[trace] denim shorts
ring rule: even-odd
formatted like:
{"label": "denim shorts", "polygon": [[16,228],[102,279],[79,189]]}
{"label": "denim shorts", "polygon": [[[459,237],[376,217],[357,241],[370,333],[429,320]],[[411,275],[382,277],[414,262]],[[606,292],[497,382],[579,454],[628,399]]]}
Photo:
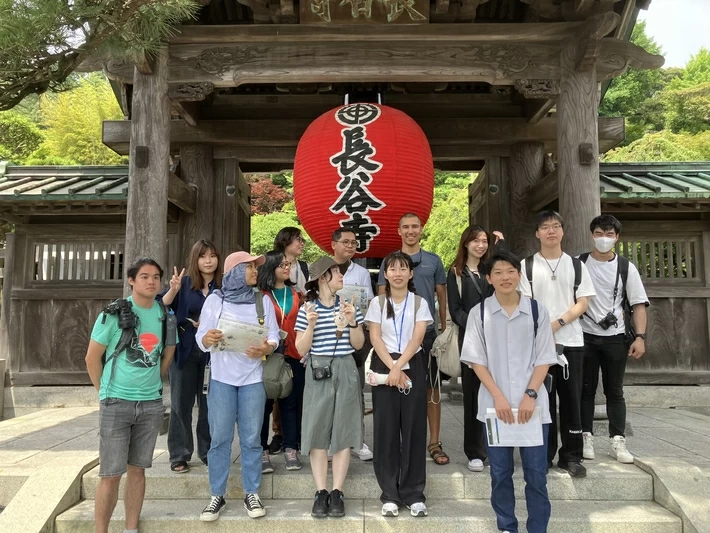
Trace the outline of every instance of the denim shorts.
{"label": "denim shorts", "polygon": [[127,471],[127,465],[145,469],[152,467],[152,460],[158,434],[163,423],[164,407],[161,399],[149,401],[131,401],[114,398],[108,398],[100,401],[100,417],[99,424],[100,444],[99,448],[100,462],[99,477],[106,477],[120,476]]}

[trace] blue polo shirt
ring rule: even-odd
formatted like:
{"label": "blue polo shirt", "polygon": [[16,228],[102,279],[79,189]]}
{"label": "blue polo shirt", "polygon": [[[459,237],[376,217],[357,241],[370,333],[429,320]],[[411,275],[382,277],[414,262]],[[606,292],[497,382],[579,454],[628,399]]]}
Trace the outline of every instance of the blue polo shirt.
{"label": "blue polo shirt", "polygon": [[[201,291],[192,289],[192,279],[188,276],[183,276],[181,283],[181,287],[170,306],[176,317],[178,329],[179,342],[176,348],[174,359],[175,364],[180,368],[183,368],[186,361],[196,345],[195,340],[196,329],[188,319],[198,321],[206,298]],[[215,288],[214,279],[209,285],[209,294],[211,294]],[[162,297],[170,290],[166,289],[155,299],[162,301]]]}

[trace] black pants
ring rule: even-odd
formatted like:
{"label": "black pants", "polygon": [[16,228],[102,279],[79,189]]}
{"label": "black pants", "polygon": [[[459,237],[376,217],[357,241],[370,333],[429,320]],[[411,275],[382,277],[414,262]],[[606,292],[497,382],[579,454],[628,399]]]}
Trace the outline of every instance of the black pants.
{"label": "black pants", "polygon": [[485,434],[485,426],[481,422],[477,420],[478,404],[478,395],[481,383],[478,377],[472,369],[468,365],[461,363],[461,374],[463,393],[464,421],[464,451],[469,461],[473,459],[479,459],[483,461],[486,459]]}
{"label": "black pants", "polygon": [[553,376],[552,389],[549,395],[552,422],[548,438],[548,461],[552,461],[558,451],[557,402],[557,396],[559,396],[559,428],[561,443],[559,450],[559,463],[564,464],[571,462],[581,462],[582,458],[583,444],[581,418],[581,402],[584,366],[584,347],[564,347],[564,353],[569,363],[569,378],[564,380],[563,369],[560,365],[551,365],[549,373]]}
{"label": "black pants", "polygon": [[[305,378],[305,368],[300,361],[288,356],[283,357],[291,367],[293,374],[293,388],[291,393],[288,397],[278,400],[283,440],[282,449],[289,448],[299,450],[301,439],[301,424]],[[263,422],[260,435],[262,448],[268,451],[268,440],[270,425],[270,418],[275,400],[268,399],[265,406]]]}
{"label": "black pants", "polygon": [[174,361],[169,368],[169,377],[171,397],[171,413],[168,434],[168,445],[170,462],[185,461],[190,461],[194,450],[194,445],[192,427],[192,412],[196,401],[198,408],[198,420],[196,429],[198,457],[204,462],[207,458],[211,442],[209,430],[207,396],[202,391],[205,368],[209,359],[209,354],[202,352],[196,345],[181,370]]}
{"label": "black pants", "polygon": [[[399,392],[398,388],[382,385],[372,387],[374,442],[374,469],[377,480],[382,492],[380,499],[383,503],[392,502],[401,506],[426,501],[423,492],[426,484],[427,420],[426,377],[426,360],[421,351],[409,361],[410,368],[405,372],[413,383],[412,387],[407,395]],[[389,370],[374,353],[371,366],[374,372],[387,374]]]}
{"label": "black pants", "polygon": [[585,342],[584,375],[582,398],[582,427],[585,432],[592,432],[595,404],[595,396],[598,383],[599,370],[601,367],[603,388],[606,399],[607,414],[609,421],[609,437],[624,436],[626,420],[626,406],[623,391],[623,384],[628,356],[628,347],[626,343],[624,334],[606,337],[592,335],[584,333]]}

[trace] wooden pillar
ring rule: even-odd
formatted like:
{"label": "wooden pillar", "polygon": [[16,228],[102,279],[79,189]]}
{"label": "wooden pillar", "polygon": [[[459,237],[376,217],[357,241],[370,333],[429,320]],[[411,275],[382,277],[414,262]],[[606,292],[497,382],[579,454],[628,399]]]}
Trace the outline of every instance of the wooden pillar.
{"label": "wooden pillar", "polygon": [[[215,191],[215,177],[212,145],[189,145],[180,148],[180,160],[181,178],[189,185],[196,189],[196,204],[194,213],[181,212],[178,231],[180,240],[180,256],[183,266],[187,266],[188,256],[190,249],[197,240],[202,239],[213,240],[214,234],[213,223]],[[221,194],[225,191],[217,191],[217,194]],[[220,248],[220,253],[225,254]]]}
{"label": "wooden pillar", "polygon": [[486,174],[488,181],[487,203],[488,207],[488,226],[485,228],[489,231],[499,230],[506,235],[510,232],[510,211],[508,206],[509,190],[509,186],[507,175],[508,158],[500,157],[492,157],[487,159],[485,164]]}
{"label": "wooden pillar", "polygon": [[528,143],[519,143],[512,146],[507,165],[508,196],[506,209],[510,212],[511,221],[509,230],[505,235],[509,249],[520,257],[526,257],[536,252],[539,248],[539,243],[535,236],[535,220],[536,214],[530,211],[527,204],[527,192],[529,188],[537,183],[543,176],[544,157],[544,142],[530,142]]}
{"label": "wooden pillar", "polygon": [[562,248],[569,254],[574,255],[590,250],[589,224],[594,217],[600,214],[600,192],[597,125],[598,99],[596,73],[593,66],[588,70],[577,69],[577,50],[575,44],[570,43],[563,47],[560,57],[561,75],[560,91],[557,102],[557,135],[559,210],[565,221],[565,237]]}
{"label": "wooden pillar", "polygon": [[171,105],[168,96],[168,72],[167,51],[163,50],[156,55],[152,67],[152,74],[143,74],[136,68],[134,72],[130,145],[128,193],[126,225],[125,262],[126,267],[140,257],[152,257],[167,271],[167,218],[170,142],[170,121]]}
{"label": "wooden pillar", "polygon": [[214,164],[215,177],[214,184],[214,241],[224,256],[235,251],[245,250],[249,252],[250,242],[249,238],[250,226],[250,189],[240,169],[237,159],[217,159]]}
{"label": "wooden pillar", "polygon": [[[14,347],[10,341],[10,334],[11,294],[13,284],[14,266],[16,261],[15,250],[15,233],[6,233],[5,255],[3,271],[2,302],[2,307],[0,317],[0,359],[6,360],[7,367],[9,370],[12,357],[11,351]],[[4,373],[0,378],[4,383]],[[0,420],[2,417],[2,410],[0,410]]]}

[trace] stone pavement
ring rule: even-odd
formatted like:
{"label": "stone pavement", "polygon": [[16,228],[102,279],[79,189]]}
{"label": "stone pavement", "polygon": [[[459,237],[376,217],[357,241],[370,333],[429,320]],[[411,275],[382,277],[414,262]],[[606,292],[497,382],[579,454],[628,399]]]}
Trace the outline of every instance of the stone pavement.
{"label": "stone pavement", "polygon": [[[9,507],[0,514],[0,532],[12,508],[9,504],[33,473],[58,460],[68,465],[74,462],[89,463],[96,458],[98,446],[97,423],[98,407],[49,409],[0,422],[0,507]],[[620,465],[607,456],[605,421],[595,423],[597,460],[585,462],[589,473],[587,480],[574,480],[556,468],[550,472],[550,494],[553,501],[553,515],[560,515],[578,499],[578,505],[604,502],[604,507],[640,522],[634,527],[594,526],[589,530],[558,523],[549,531],[694,531],[690,529],[664,529],[661,525],[670,515],[652,501],[655,485],[648,485],[653,478],[636,466]],[[490,494],[488,470],[478,475],[468,472],[462,448],[463,410],[460,402],[444,400],[442,404],[442,442],[453,463],[445,468],[427,462],[431,519],[442,504],[453,514],[443,523],[452,524],[450,531],[495,531],[490,518],[492,512],[486,500]],[[628,438],[628,448],[642,461],[647,458],[663,465],[663,458],[679,459],[697,467],[706,478],[710,478],[710,396],[707,408],[630,408],[628,418],[635,434]],[[147,494],[147,511],[165,514],[161,506],[170,505],[164,500],[188,498],[198,510],[209,495],[205,469],[194,460],[192,472],[179,476],[169,471],[166,435],[161,435],[156,446],[154,468],[148,471]],[[346,496],[363,502],[363,510],[357,510],[356,501],[351,504],[355,512],[353,530],[361,530],[362,520],[377,520],[378,493],[370,465],[353,458],[351,477],[345,489]],[[283,456],[275,456],[272,461],[279,475],[265,476],[263,497],[286,500],[293,495],[304,500],[309,499],[312,482],[306,458],[302,472],[286,473],[283,467]],[[91,519],[91,502],[87,501],[59,517],[56,531],[88,531]],[[461,513],[471,504],[486,517],[487,523],[474,527],[469,521],[453,526]],[[93,499],[97,479],[95,469],[84,474],[81,483],[82,498]],[[41,516],[41,504],[46,503],[48,513],[55,517],[69,507],[35,500],[31,503]],[[230,484],[231,497],[238,497],[241,483],[237,461],[233,468]],[[308,515],[308,505],[284,501],[276,505],[278,517],[280,507],[290,505],[300,517]],[[366,442],[372,443],[372,417],[366,418]],[[235,518],[242,519],[241,503],[237,501],[230,506]],[[294,530],[289,515],[283,515],[284,528]],[[516,477],[516,490],[522,498],[522,478]],[[13,523],[8,531],[32,531]],[[653,515],[660,523],[653,525],[643,521]],[[368,531],[381,529],[374,523],[365,527]],[[238,459],[238,446],[235,442],[233,458]],[[123,516],[120,504],[114,518]],[[312,530],[307,520],[303,530]],[[163,531],[158,526],[148,531]],[[166,523],[166,531],[175,525]]]}

